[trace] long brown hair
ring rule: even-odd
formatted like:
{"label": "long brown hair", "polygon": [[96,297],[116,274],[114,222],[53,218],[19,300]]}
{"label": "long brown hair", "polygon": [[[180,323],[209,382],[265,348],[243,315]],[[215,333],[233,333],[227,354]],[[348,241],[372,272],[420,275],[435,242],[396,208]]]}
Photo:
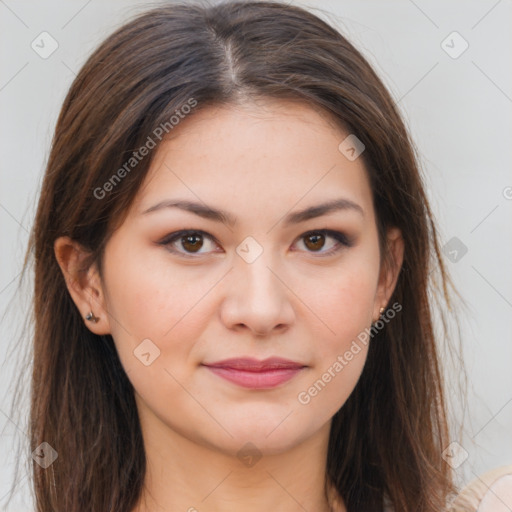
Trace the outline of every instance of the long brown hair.
{"label": "long brown hair", "polygon": [[154,150],[113,185],[112,177],[154,133],[156,127],[166,125],[170,132],[169,119],[193,98],[194,112],[213,104],[228,104],[258,98],[298,99],[332,116],[343,128],[356,135],[365,146],[363,156],[372,189],[381,246],[386,259],[385,233],[388,227],[398,226],[405,241],[404,262],[390,303],[402,304],[402,311],[372,338],[364,371],[351,395],[332,420],[326,473],[351,512],[377,512],[387,499],[397,511],[440,512],[455,490],[451,472],[441,453],[450,442],[443,374],[434,333],[431,290],[450,306],[449,286],[453,286],[444,269],[435,226],[412,142],[391,96],[363,56],[338,30],[303,8],[272,1],[241,1],[212,5],[189,3],[162,5],[138,15],[109,36],[87,60],[69,90],[57,122],[24,267],[35,256],[33,363],[30,421],[31,450],[46,441],[60,454],[48,469],[32,464],[37,512],[129,512],[137,503],[145,477],[145,452],[132,386],[122,367],[111,336],[97,336],[88,330],[69,293],[54,254],[54,240],[67,235],[90,251],[92,260],[101,269],[103,250],[113,229],[122,221],[154,158]]}

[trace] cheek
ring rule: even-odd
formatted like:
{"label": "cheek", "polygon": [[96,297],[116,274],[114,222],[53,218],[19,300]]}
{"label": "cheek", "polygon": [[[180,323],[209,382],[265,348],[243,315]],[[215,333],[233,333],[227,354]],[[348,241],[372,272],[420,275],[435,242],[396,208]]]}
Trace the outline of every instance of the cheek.
{"label": "cheek", "polygon": [[377,283],[377,271],[368,261],[354,259],[353,264],[341,266],[339,271],[335,273],[331,272],[322,293],[310,293],[311,303],[311,310],[315,312],[325,327],[324,331],[328,342],[325,346],[330,353],[334,349],[341,350],[354,339],[357,335],[371,324]]}
{"label": "cheek", "polygon": [[[218,277],[211,275],[202,275],[194,268],[177,272],[174,266],[162,264],[162,257],[152,259],[145,257],[133,250],[117,255],[113,245],[105,266],[104,276],[108,291],[107,300],[111,330],[119,356],[126,372],[138,390],[143,391],[147,383],[162,377],[162,369],[167,368],[177,372],[176,377],[183,377],[192,369],[190,355],[195,343],[201,336],[203,326],[201,318],[205,318],[204,306],[208,301],[204,300],[206,292],[213,287]],[[141,351],[144,346],[144,354],[150,352],[151,365],[146,367],[137,355]]]}
{"label": "cheek", "polygon": [[353,391],[360,377],[366,361],[370,341],[369,330],[375,293],[375,276],[368,272],[368,268],[363,266],[357,271],[346,272],[331,281],[328,292],[322,294],[311,309],[320,312],[319,316],[327,327],[321,331],[327,333],[322,337],[315,336],[315,357],[313,370],[297,396],[298,402],[312,421],[326,421],[340,409]]}
{"label": "cheek", "polygon": [[166,261],[165,254],[159,251],[149,251],[143,247],[121,254],[116,254],[116,246],[113,244],[109,259],[109,265],[104,268],[108,291],[108,309],[121,326],[115,330],[122,334],[123,329],[131,333],[134,339],[150,337],[161,340],[178,328],[188,323],[194,314],[194,306],[198,304],[215,282],[215,276],[202,273],[196,268],[184,268],[180,269]]}
{"label": "cheek", "polygon": [[121,363],[138,396],[158,415],[165,410],[165,404],[174,403],[183,393],[180,382],[188,382],[195,369],[195,360],[191,355],[196,341],[200,339],[203,328],[200,318],[205,318],[204,304],[201,299],[213,284],[208,285],[209,279],[191,281],[186,274],[178,272],[169,273],[164,266],[158,269],[147,264],[136,265],[134,260],[133,271],[126,273],[128,260],[124,260],[123,267],[113,265],[110,270],[109,293],[110,309],[115,320],[111,320],[112,334]]}
{"label": "cheek", "polygon": [[365,364],[370,341],[369,330],[371,324],[378,277],[378,252],[371,250],[353,252],[340,266],[340,271],[333,274],[324,293],[318,296],[313,310],[320,313],[321,319],[330,329],[322,329],[326,334],[317,344],[314,370],[308,381],[308,387],[304,388],[298,398],[299,403],[316,413],[312,415],[324,418],[331,417],[341,408],[351,394],[359,379]]}

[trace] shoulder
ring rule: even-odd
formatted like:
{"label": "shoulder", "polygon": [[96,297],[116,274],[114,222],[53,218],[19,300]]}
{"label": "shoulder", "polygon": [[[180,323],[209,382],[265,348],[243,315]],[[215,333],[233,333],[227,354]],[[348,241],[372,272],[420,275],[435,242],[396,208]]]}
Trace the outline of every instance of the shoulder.
{"label": "shoulder", "polygon": [[512,510],[512,465],[500,467],[490,471],[476,478],[463,488],[451,505],[448,512],[490,512],[507,511]]}

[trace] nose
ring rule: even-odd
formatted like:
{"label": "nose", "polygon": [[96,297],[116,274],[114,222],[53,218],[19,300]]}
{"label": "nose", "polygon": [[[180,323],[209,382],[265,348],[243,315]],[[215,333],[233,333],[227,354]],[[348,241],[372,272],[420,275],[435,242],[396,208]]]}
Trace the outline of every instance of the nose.
{"label": "nose", "polygon": [[253,336],[269,336],[275,332],[287,330],[292,324],[295,315],[291,301],[294,295],[287,285],[284,273],[278,264],[265,257],[266,251],[252,263],[248,263],[241,258],[236,261],[225,286],[226,293],[221,308],[221,320],[228,329],[238,331],[248,330]]}

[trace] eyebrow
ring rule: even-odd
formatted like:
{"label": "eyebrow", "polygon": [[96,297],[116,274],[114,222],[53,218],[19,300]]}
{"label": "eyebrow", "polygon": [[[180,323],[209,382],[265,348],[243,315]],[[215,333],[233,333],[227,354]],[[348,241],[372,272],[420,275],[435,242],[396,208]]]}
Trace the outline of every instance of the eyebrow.
{"label": "eyebrow", "polygon": [[[236,223],[236,218],[230,213],[224,210],[213,208],[207,205],[186,200],[164,200],[150,207],[141,213],[143,215],[166,208],[178,208],[195,214],[201,217],[232,226]],[[284,226],[296,224],[337,211],[353,211],[357,212],[364,217],[364,210],[360,205],[346,198],[332,200],[321,204],[309,207],[299,211],[287,214],[284,218]]]}

